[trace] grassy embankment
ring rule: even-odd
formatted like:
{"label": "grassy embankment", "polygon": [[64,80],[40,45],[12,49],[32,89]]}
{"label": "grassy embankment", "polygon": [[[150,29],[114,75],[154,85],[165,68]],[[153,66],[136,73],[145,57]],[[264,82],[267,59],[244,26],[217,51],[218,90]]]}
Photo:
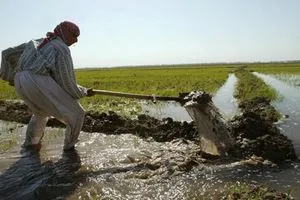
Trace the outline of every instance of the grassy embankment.
{"label": "grassy embankment", "polygon": [[264,97],[271,101],[276,100],[279,98],[278,93],[274,89],[270,87],[262,80],[251,73],[247,70],[243,69],[235,70],[235,74],[238,79],[235,92],[235,98],[237,98],[239,102],[243,102],[252,99],[256,97]]}
{"label": "grassy embankment", "polygon": [[[237,70],[236,70],[235,74],[238,79],[235,92],[235,97],[238,101],[240,103],[245,103],[256,98],[257,97],[262,97],[270,101],[271,102],[272,101],[279,100],[280,96],[277,91],[269,86],[262,80],[251,73],[248,70],[244,69],[239,69]],[[271,107],[265,110],[264,109],[264,114],[267,118],[272,119],[276,121],[280,119],[281,117],[280,113],[275,110],[275,109]]]}

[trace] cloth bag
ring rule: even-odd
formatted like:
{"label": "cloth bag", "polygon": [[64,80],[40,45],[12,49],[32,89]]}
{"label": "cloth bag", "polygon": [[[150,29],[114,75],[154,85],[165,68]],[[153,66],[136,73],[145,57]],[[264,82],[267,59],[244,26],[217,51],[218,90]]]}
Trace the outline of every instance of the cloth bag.
{"label": "cloth bag", "polygon": [[14,84],[14,78],[17,68],[19,60],[21,56],[22,55],[26,45],[26,43],[23,43],[23,44],[13,47],[8,48],[2,51],[1,54],[2,55],[1,60],[0,76],[1,78],[9,83],[9,85],[13,86]]}

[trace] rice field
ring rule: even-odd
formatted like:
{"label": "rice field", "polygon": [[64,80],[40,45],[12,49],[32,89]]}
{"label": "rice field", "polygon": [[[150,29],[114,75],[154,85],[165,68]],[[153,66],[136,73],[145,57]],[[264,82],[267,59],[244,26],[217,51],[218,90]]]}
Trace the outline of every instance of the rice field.
{"label": "rice field", "polygon": [[300,75],[300,63],[272,63],[268,64],[256,64],[248,65],[249,70],[267,74],[296,74]]}
{"label": "rice field", "polygon": [[[127,67],[78,69],[75,71],[78,84],[90,88],[120,92],[124,92],[138,94],[168,96],[178,96],[179,93],[200,90],[213,94],[222,86],[228,77],[229,73],[231,73],[241,66],[232,64],[216,65],[180,65],[158,66]],[[92,97],[87,97],[80,100],[83,106],[88,110],[93,110],[101,112],[105,112],[111,110],[121,113],[123,112],[131,114],[139,111],[139,107],[135,100],[117,97],[113,97],[100,95],[96,95]],[[236,72],[239,79],[235,93],[237,98],[241,100],[261,95],[268,96],[272,100],[277,99],[277,94],[270,88],[261,81],[256,81],[257,79],[250,78]],[[300,74],[300,63],[273,63],[269,64],[251,64],[247,65],[247,70],[270,74],[276,74],[282,76],[282,74]],[[14,89],[5,82],[0,79],[0,99],[6,99],[14,100],[19,98]],[[296,80],[299,81],[298,77]]]}
{"label": "rice field", "polygon": [[[223,67],[212,67],[208,68],[204,67],[165,67],[154,67],[148,68],[144,67],[136,68],[129,67],[127,68],[107,68],[76,70],[76,76],[78,84],[87,87],[97,89],[140,94],[168,96],[178,96],[180,92],[189,92],[195,90],[203,90],[212,93],[216,92],[219,87],[221,87],[228,77],[229,68]],[[125,111],[124,106],[132,109],[128,112],[139,109],[134,100],[98,95],[94,96],[81,99],[80,101],[86,109],[91,109],[101,111],[106,111],[109,109],[116,111]],[[15,94],[14,88],[1,81],[0,84],[0,99],[16,99],[20,98]]]}

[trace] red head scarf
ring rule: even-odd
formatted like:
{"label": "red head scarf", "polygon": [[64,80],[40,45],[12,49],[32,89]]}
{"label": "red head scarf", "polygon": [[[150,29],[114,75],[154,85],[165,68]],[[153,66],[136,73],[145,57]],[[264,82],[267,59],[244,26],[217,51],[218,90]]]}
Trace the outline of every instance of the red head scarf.
{"label": "red head scarf", "polygon": [[57,36],[58,36],[63,40],[65,44],[69,46],[77,42],[77,38],[80,34],[80,32],[79,27],[75,24],[71,22],[67,21],[63,21],[65,22],[61,22],[59,25],[58,24],[54,30],[54,32],[49,32],[46,34],[47,38],[45,38],[39,46],[38,48],[40,48]]}

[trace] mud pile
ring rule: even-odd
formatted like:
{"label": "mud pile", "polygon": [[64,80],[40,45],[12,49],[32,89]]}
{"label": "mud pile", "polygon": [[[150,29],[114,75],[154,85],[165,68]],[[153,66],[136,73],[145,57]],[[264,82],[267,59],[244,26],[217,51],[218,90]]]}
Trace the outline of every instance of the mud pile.
{"label": "mud pile", "polygon": [[236,143],[232,149],[231,153],[239,158],[248,158],[254,155],[271,161],[275,163],[281,163],[287,160],[293,160],[297,159],[294,148],[290,139],[288,139],[285,135],[281,134],[279,129],[274,124],[278,119],[278,114],[276,110],[270,105],[270,101],[262,97],[258,97],[251,100],[242,103],[238,106],[241,110],[242,114],[234,117],[234,119],[230,122],[232,130],[232,135],[235,137]]}
{"label": "mud pile", "polygon": [[84,124],[83,130],[89,132],[102,132],[108,134],[119,134],[130,133],[145,138],[152,137],[155,141],[162,142],[170,141],[176,138],[182,138],[190,140],[196,140],[198,135],[193,122],[190,123],[186,122],[181,122],[175,121],[171,118],[167,118],[160,120],[154,118],[146,115],[139,115],[137,119],[130,119],[122,117],[113,112],[109,112],[108,114],[104,113],[87,113],[86,118]]}
{"label": "mud pile", "polygon": [[[123,117],[119,115],[114,112],[103,113],[93,112],[87,112],[82,130],[86,132],[100,132],[108,134],[124,134],[128,133],[132,134],[137,135],[144,138],[152,137],[155,141],[162,142],[170,141],[177,138],[181,138],[195,141],[198,139],[198,135],[197,131],[193,122],[181,122],[175,121],[171,118],[167,118],[160,120],[154,118],[146,115],[140,115],[135,119],[131,119]],[[31,117],[32,113],[27,106],[22,103],[18,102],[0,101],[0,119],[8,121],[13,121],[26,124],[28,123]],[[56,127],[64,127],[65,125],[53,118],[48,121],[47,126]]]}
{"label": "mud pile", "polygon": [[1,120],[12,121],[26,124],[27,123],[28,123],[31,117],[32,113],[25,104],[19,102],[5,101],[0,100],[0,118]]}

